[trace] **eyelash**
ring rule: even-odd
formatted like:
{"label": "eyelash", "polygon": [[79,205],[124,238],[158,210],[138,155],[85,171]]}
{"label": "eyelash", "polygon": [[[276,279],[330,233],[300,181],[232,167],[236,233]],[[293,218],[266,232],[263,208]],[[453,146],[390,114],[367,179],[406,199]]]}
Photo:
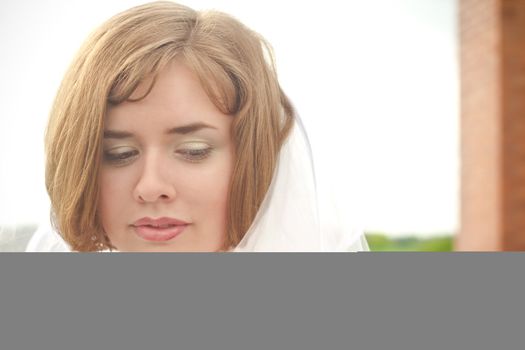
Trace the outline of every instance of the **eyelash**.
{"label": "eyelash", "polygon": [[[185,160],[190,162],[195,163],[199,162],[207,158],[211,153],[213,147],[206,147],[208,148],[196,149],[185,149],[177,150],[176,153],[180,154]],[[104,152],[104,160],[111,164],[119,166],[120,165],[124,165],[128,163],[135,157],[140,153],[136,150],[126,151],[127,152],[116,153]]]}
{"label": "eyelash", "polygon": [[198,149],[184,149],[176,151],[178,154],[182,155],[185,160],[192,162],[198,162],[203,160],[207,158],[210,154],[212,150],[211,146],[206,148]]}
{"label": "eyelash", "polygon": [[128,151],[117,153],[104,152],[104,160],[114,165],[122,165],[126,164],[131,161],[132,158],[138,155],[139,152],[136,150],[130,150],[132,151]]}

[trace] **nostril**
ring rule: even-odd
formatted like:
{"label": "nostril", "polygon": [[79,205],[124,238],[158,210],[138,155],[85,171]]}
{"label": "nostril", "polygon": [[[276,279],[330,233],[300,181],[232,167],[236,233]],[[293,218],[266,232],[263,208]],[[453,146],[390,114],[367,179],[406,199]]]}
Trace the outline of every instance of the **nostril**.
{"label": "nostril", "polygon": [[171,201],[176,195],[175,184],[170,178],[146,176],[139,179],[135,186],[133,190],[134,198],[142,203],[152,203],[160,200],[164,202]]}
{"label": "nostril", "polygon": [[172,195],[164,193],[160,194],[153,194],[149,195],[141,194],[137,194],[138,201],[142,203],[153,202],[160,200],[162,201],[166,201],[171,200],[174,196],[174,194]]}

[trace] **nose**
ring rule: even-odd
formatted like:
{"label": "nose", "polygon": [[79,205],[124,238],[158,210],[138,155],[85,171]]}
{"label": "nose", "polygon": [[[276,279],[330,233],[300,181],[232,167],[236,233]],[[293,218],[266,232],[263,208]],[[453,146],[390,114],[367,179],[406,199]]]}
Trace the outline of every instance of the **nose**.
{"label": "nose", "polygon": [[134,189],[133,196],[139,203],[153,203],[159,201],[168,202],[173,200],[176,195],[175,186],[170,180],[169,172],[166,164],[159,155],[151,154],[153,155],[144,155],[143,165],[138,180]]}

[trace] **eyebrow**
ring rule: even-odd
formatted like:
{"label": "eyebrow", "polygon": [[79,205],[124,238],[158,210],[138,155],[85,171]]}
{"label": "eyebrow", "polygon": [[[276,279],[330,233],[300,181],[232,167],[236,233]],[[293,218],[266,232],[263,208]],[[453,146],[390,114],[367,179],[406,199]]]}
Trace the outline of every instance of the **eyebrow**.
{"label": "eyebrow", "polygon": [[[165,133],[169,135],[170,134],[179,134],[183,135],[193,133],[205,128],[213,129],[217,129],[216,127],[200,122],[196,122],[198,123],[193,123],[168,129]],[[104,138],[107,139],[109,138],[114,139],[121,139],[133,137],[133,133],[125,131],[111,130],[104,130]]]}

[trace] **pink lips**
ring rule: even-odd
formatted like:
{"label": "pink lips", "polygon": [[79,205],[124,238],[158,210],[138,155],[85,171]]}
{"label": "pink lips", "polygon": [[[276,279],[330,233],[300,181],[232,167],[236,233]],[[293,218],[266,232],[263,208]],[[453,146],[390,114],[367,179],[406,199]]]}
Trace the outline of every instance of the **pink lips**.
{"label": "pink lips", "polygon": [[183,221],[172,218],[166,217],[155,219],[145,217],[138,220],[132,225],[137,235],[146,240],[156,242],[161,242],[170,240],[174,238],[184,231],[184,229],[190,224]]}

